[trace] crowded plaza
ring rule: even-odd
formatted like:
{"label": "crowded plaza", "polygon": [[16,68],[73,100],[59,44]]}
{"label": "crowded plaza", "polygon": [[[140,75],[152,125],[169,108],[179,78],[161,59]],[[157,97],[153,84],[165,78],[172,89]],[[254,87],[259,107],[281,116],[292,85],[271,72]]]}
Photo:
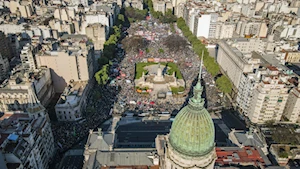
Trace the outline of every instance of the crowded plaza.
{"label": "crowded plaza", "polygon": [[[137,36],[141,36],[146,43],[142,49],[134,50],[124,50],[124,42],[119,42],[116,58],[112,60],[110,68],[110,77],[108,83],[102,86],[95,84],[87,100],[87,106],[86,110],[83,114],[83,119],[75,122],[71,122],[55,123],[52,127],[55,139],[59,148],[59,152],[63,152],[71,148],[87,136],[89,129],[93,129],[99,127],[105,121],[111,117],[112,113],[116,113],[121,114],[125,111],[130,111],[138,115],[146,112],[152,115],[163,112],[167,112],[174,115],[186,104],[186,100],[190,94],[190,91],[197,78],[199,72],[200,60],[186,41],[187,45],[183,50],[175,51],[170,50],[165,44],[166,38],[171,35],[175,35],[184,38],[179,30],[174,23],[175,30],[172,31],[169,24],[163,24],[150,21],[143,21],[134,23],[127,29],[123,31],[126,37]],[[185,90],[180,94],[171,94],[171,97],[163,98],[154,97],[149,93],[141,93],[137,92],[134,83],[136,71],[135,63],[148,62],[150,59],[159,62],[171,62],[177,65],[185,82]],[[204,67],[202,76],[204,82],[207,107],[211,107],[218,106],[218,93],[214,85],[214,81]]]}

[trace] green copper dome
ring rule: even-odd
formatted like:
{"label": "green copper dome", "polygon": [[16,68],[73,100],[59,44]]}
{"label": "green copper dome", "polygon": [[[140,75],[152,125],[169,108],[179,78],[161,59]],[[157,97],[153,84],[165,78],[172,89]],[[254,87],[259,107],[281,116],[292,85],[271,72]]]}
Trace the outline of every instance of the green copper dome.
{"label": "green copper dome", "polygon": [[215,131],[213,122],[211,117],[207,110],[204,107],[204,100],[201,96],[203,89],[200,82],[201,76],[202,63],[201,62],[199,77],[197,85],[194,88],[194,96],[189,99],[189,103],[179,112],[175,118],[171,128],[169,140],[172,147],[177,151],[182,154],[189,156],[202,156],[207,154],[211,152],[214,147],[214,143]]}

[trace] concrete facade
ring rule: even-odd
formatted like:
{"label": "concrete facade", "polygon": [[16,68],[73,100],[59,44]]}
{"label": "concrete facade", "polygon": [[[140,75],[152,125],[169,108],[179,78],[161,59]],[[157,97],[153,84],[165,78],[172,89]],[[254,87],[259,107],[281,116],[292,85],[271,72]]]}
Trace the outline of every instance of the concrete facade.
{"label": "concrete facade", "polygon": [[287,101],[288,97],[288,91],[289,89],[284,82],[284,77],[279,78],[281,77],[278,76],[279,70],[274,67],[269,66],[267,72],[268,70],[268,74],[262,77],[262,81],[258,84],[257,88],[253,91],[253,96],[252,101],[250,105],[248,116],[251,122],[255,123],[262,124],[266,122],[271,121],[279,122],[281,119],[285,105]]}
{"label": "concrete facade", "polygon": [[300,123],[300,92],[299,87],[296,87],[292,89],[289,94],[286,105],[285,106],[284,113],[284,117],[286,117],[288,121],[292,122],[293,123]]}
{"label": "concrete facade", "polygon": [[[38,67],[45,67],[50,68],[53,82],[54,86],[56,92],[63,92],[65,88],[70,81],[87,81],[93,77],[95,71],[94,70],[95,59],[94,58],[94,50],[93,46],[86,45],[88,43],[87,39],[82,41],[76,40],[68,40],[60,44],[60,49],[53,51],[46,51],[42,53],[37,54],[36,58]],[[80,37],[78,38],[83,40]]]}
{"label": "concrete facade", "polygon": [[79,82],[73,82],[69,84],[69,85],[64,91],[55,106],[55,110],[57,118],[60,121],[76,121],[82,118],[82,113],[85,109],[86,105],[86,101],[89,89],[89,88],[86,81],[83,81]]}

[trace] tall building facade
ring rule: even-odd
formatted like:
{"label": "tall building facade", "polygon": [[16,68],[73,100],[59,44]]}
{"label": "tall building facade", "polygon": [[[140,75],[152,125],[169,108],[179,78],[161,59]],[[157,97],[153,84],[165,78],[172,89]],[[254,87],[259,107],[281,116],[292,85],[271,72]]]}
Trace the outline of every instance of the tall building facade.
{"label": "tall building facade", "polygon": [[26,113],[19,113],[7,115],[5,120],[1,118],[0,122],[1,126],[0,133],[1,137],[0,144],[1,149],[4,156],[4,161],[7,166],[17,166],[16,168],[46,169],[50,168],[48,164],[51,161],[55,150],[54,145],[54,141],[49,118],[47,112],[45,112],[45,109],[40,103],[36,96],[32,87],[28,87],[28,99],[29,105]]}
{"label": "tall building facade", "polygon": [[[248,49],[250,45],[248,44],[250,43],[245,43],[245,45],[241,42],[237,45],[232,42],[224,41],[226,40],[221,40],[219,43],[219,48],[217,57],[217,61],[221,67],[222,69],[227,75],[232,82],[236,89],[239,85],[243,73],[252,72],[253,70],[254,69],[259,67],[260,59],[255,58],[250,56],[250,57],[243,54],[242,52],[248,53]],[[244,41],[244,39],[241,39],[241,41]],[[247,39],[246,42],[248,42]]]}
{"label": "tall building facade", "polygon": [[218,18],[218,14],[216,13],[207,13],[201,14],[201,13],[196,17],[195,18],[195,24],[194,33],[197,37],[214,38],[215,38],[217,28]]}
{"label": "tall building facade", "polygon": [[263,76],[261,81],[253,92],[253,96],[252,101],[250,105],[248,113],[248,117],[251,122],[255,123],[262,124],[266,122],[271,121],[277,122],[280,121],[283,114],[283,111],[288,98],[288,92],[289,88],[285,83],[286,79],[283,79],[286,77],[280,77],[278,69],[269,65],[268,70],[268,74]]}
{"label": "tall building facade", "polygon": [[29,44],[29,43],[25,45],[21,51],[20,57],[22,64],[23,68],[26,69],[34,70],[36,69],[36,65],[32,50],[33,47]]}
{"label": "tall building facade", "polygon": [[293,123],[300,123],[300,86],[298,83],[298,87],[293,88],[290,92],[285,106],[284,113],[284,117],[288,119],[287,120]]}
{"label": "tall building facade", "polygon": [[28,93],[28,89],[31,85],[32,82],[37,96],[43,105],[47,105],[52,97],[54,93],[54,89],[52,85],[50,70],[46,68],[36,69],[38,70],[33,71],[22,69],[16,71],[12,71],[11,77],[5,81],[1,84],[0,89],[0,111],[5,112],[11,112],[18,111],[25,112],[29,105],[28,98],[29,97]]}
{"label": "tall building facade", "polygon": [[94,55],[94,48],[87,40],[86,35],[85,38],[73,39],[67,39],[61,42],[57,49],[58,50],[47,51],[37,54],[36,57],[38,67],[46,67],[51,69],[51,74],[54,86],[56,92],[63,92],[65,88],[70,81],[87,81],[93,77],[94,73],[95,60]]}
{"label": "tall building facade", "polygon": [[86,30],[86,34],[88,38],[89,38],[93,41],[94,45],[94,50],[102,50],[103,48],[103,46],[106,40],[108,35],[106,30],[106,26],[99,23],[94,23],[96,24],[91,24],[87,26],[85,30]]}

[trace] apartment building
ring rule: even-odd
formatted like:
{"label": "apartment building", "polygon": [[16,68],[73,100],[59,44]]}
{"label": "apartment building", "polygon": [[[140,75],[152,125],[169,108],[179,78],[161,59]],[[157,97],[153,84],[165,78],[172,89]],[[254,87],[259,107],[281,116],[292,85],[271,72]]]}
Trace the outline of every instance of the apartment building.
{"label": "apartment building", "polygon": [[290,87],[287,80],[291,77],[281,74],[277,68],[272,66],[267,66],[267,74],[262,76],[262,80],[261,81],[253,92],[252,100],[249,108],[248,115],[249,120],[253,123],[262,124],[269,121],[273,121],[277,122],[281,120],[283,114],[284,108],[288,98],[288,92]]}
{"label": "apartment building", "polygon": [[103,46],[105,42],[108,37],[108,35],[109,31],[106,30],[106,26],[99,23],[94,23],[96,24],[91,24],[86,27],[86,36],[93,41],[94,46],[94,50],[102,50],[104,46]]}
{"label": "apartment building", "polygon": [[56,92],[63,92],[65,88],[70,81],[87,81],[93,78],[95,65],[94,50],[93,45],[89,42],[87,37],[84,35],[64,35],[59,43],[56,42],[52,44],[57,47],[49,50],[42,51],[36,55],[36,59],[38,67],[45,67],[50,68],[54,87]]}
{"label": "apartment building", "polygon": [[163,12],[161,13],[165,14],[167,10],[167,5],[169,8],[171,4],[172,9],[173,7],[170,0],[168,3],[168,1],[162,0],[154,0],[153,3],[153,9],[154,11]]}
{"label": "apartment building", "polygon": [[215,38],[216,34],[217,27],[218,21],[218,14],[216,13],[200,13],[195,17],[194,26],[194,32],[195,36],[200,37],[211,38]]}
{"label": "apartment building", "polygon": [[4,157],[5,164],[8,168],[8,166],[16,166],[21,169],[25,168],[38,169],[48,169],[49,167],[48,163],[52,160],[55,151],[54,144],[54,140],[49,119],[44,107],[40,104],[35,95],[32,87],[30,87],[27,92],[29,105],[26,113],[5,114],[5,115],[1,117],[0,122],[1,127],[0,132],[1,139],[0,142],[0,148]]}
{"label": "apartment building", "polygon": [[112,15],[108,15],[107,13],[103,11],[98,11],[100,12],[90,12],[85,15],[86,24],[88,25],[91,24],[99,23],[108,27],[112,27],[113,25],[113,17]]}
{"label": "apartment building", "polygon": [[26,69],[34,70],[36,69],[36,65],[32,50],[33,47],[29,44],[30,43],[26,44],[21,51],[20,57],[22,64],[23,68]]}
{"label": "apartment building", "polygon": [[20,68],[12,71],[10,77],[3,82],[0,86],[0,112],[13,112],[18,111],[25,112],[28,105],[28,88],[33,84],[36,94],[39,99],[43,105],[47,105],[52,97],[54,93],[54,89],[52,85],[52,82],[50,73],[50,69],[44,68],[34,70],[28,70]]}
{"label": "apartment building", "polygon": [[125,1],[124,4],[125,7],[130,7],[135,8],[141,10],[145,9],[144,8],[143,3],[143,1],[139,0],[127,0],[129,1]]}
{"label": "apartment building", "polygon": [[55,110],[57,118],[60,121],[76,121],[82,118],[82,111],[83,113],[86,107],[86,99],[88,95],[88,91],[90,91],[89,86],[91,86],[87,84],[87,81],[80,81],[76,82],[73,82],[68,85],[65,89],[55,106]]}
{"label": "apartment building", "polygon": [[53,31],[54,30],[55,30],[59,32],[59,33],[63,33],[74,34],[75,32],[75,27],[73,22],[69,21],[62,21],[58,19],[53,19],[49,21],[49,25]]}
{"label": "apartment building", "polygon": [[293,88],[289,93],[289,94],[286,105],[285,106],[284,112],[283,114],[285,118],[289,121],[293,123],[300,123],[300,86],[298,82],[298,87]]}
{"label": "apartment building", "polygon": [[261,71],[263,70],[258,70],[254,73],[244,73],[241,77],[240,83],[238,89],[237,97],[236,100],[236,104],[239,109],[239,112],[245,115],[247,115],[253,96],[253,92],[254,90],[257,86],[260,80],[261,76]]}
{"label": "apartment building", "polygon": [[233,38],[234,30],[235,32],[236,24],[234,23],[229,23],[223,22],[225,23],[220,22],[222,23],[219,22],[216,26],[215,37],[213,38],[220,39],[224,39]]}
{"label": "apartment building", "polygon": [[[219,43],[219,48],[217,57],[217,61],[222,69],[224,73],[226,73],[229,78],[232,82],[235,88],[239,86],[243,73],[247,73],[251,72],[259,67],[260,59],[259,57],[256,57],[256,55],[252,53],[248,53],[248,49],[247,49],[243,46],[248,46],[248,44],[243,42],[250,42],[246,39],[235,39],[231,40],[220,40]],[[242,54],[242,49],[245,49]]]}
{"label": "apartment building", "polygon": [[29,18],[32,17],[33,11],[32,1],[10,1],[10,3],[9,8],[11,13],[16,14],[21,17],[25,18]]}
{"label": "apartment building", "polygon": [[242,20],[237,23],[236,32],[238,34],[242,37],[254,37],[263,38],[267,37],[268,28],[266,24],[262,21],[260,21],[244,19],[245,20]]}
{"label": "apartment building", "polygon": [[75,13],[74,9],[62,8],[57,8],[59,9],[55,9],[54,14],[54,18],[57,19],[61,21],[70,21],[71,19],[75,19]]}
{"label": "apartment building", "polygon": [[284,58],[285,62],[292,63],[300,63],[300,51],[286,50],[282,51],[285,53],[285,57]]}
{"label": "apartment building", "polygon": [[77,5],[77,6],[81,4],[86,7],[88,6],[88,0],[70,0],[70,3],[73,5]]}

